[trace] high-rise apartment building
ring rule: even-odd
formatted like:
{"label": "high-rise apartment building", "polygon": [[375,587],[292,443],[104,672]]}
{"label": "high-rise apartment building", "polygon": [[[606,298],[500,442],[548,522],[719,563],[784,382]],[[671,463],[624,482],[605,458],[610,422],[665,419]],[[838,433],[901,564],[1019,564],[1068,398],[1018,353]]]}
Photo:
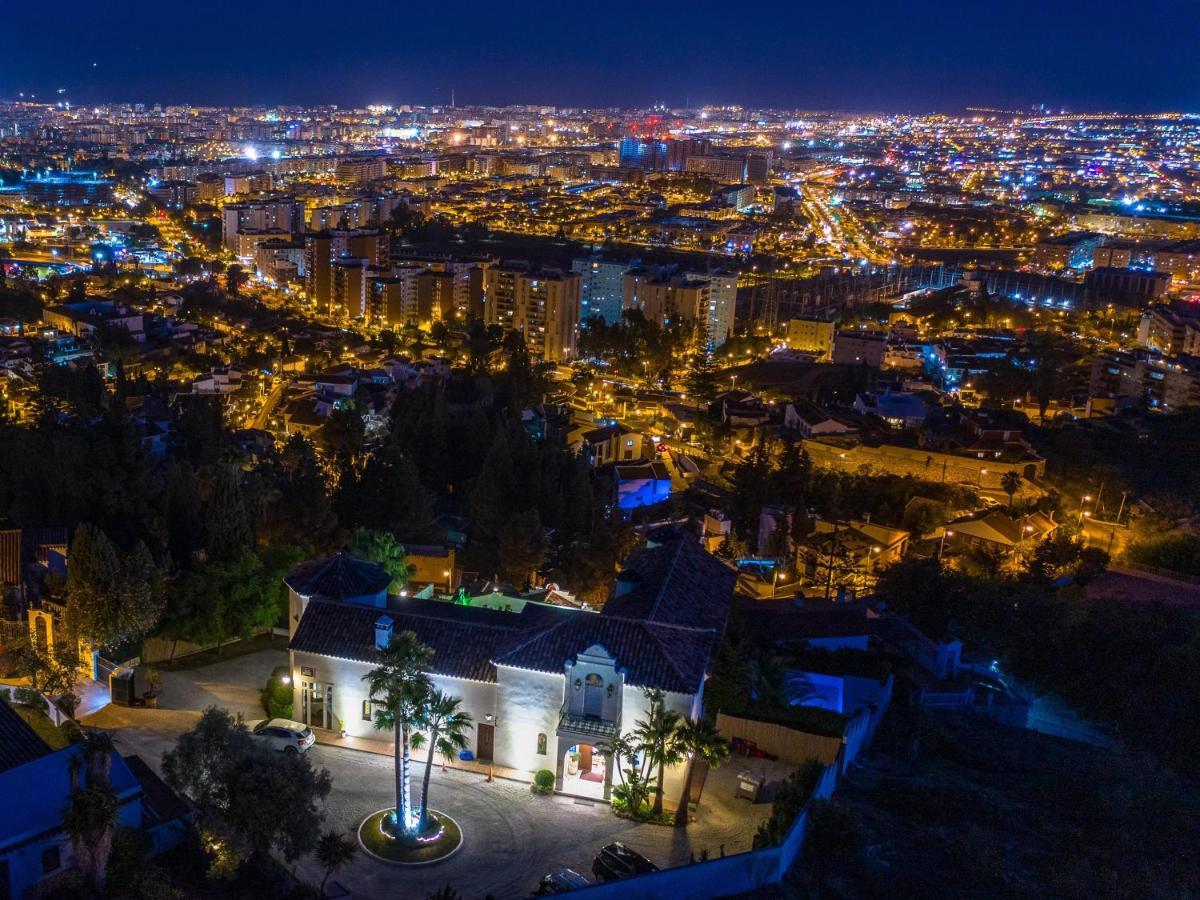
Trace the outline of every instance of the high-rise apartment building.
{"label": "high-rise apartment building", "polygon": [[403,280],[395,276],[384,275],[369,278],[366,289],[368,297],[368,322],[375,326],[392,329],[399,328],[409,324],[406,317],[404,289],[405,285]]}
{"label": "high-rise apartment building", "polygon": [[581,275],[581,321],[585,322],[593,316],[598,316],[610,325],[620,320],[622,311],[624,283],[624,275],[630,268],[638,266],[639,261],[635,259],[628,262],[605,260],[600,257],[574,259],[572,263],[572,271]]}
{"label": "high-rise apartment building", "polygon": [[694,273],[685,273],[684,278],[691,282],[707,281],[710,289],[707,305],[702,309],[702,316],[706,349],[713,350],[724,344],[733,330],[735,318],[738,280],[736,274],[724,272],[706,274]]}
{"label": "high-rise apartment building", "polygon": [[307,235],[305,241],[305,290],[309,299],[321,313],[330,313],[333,302],[333,284],[332,275],[334,262],[343,257],[365,260],[364,265],[381,268],[389,266],[389,238],[386,231],[375,229],[358,229],[315,232]]}
{"label": "high-rise apartment building", "polygon": [[375,157],[354,157],[339,159],[335,169],[335,180],[340,187],[350,187],[368,184],[372,181],[383,178],[386,174],[386,159],[380,155]]}
{"label": "high-rise apartment building", "polygon": [[244,231],[266,232],[270,231],[287,234],[299,234],[305,231],[305,202],[291,198],[281,198],[225,206],[222,211],[222,238],[227,249],[236,255],[239,250],[238,234]]}
{"label": "high-rise apartment building", "polygon": [[523,264],[505,264],[477,270],[474,282],[479,296],[472,296],[472,304],[481,310],[483,321],[489,325],[499,325],[505,332],[516,331],[523,334],[531,355],[543,361],[557,362],[569,359],[575,352],[581,305],[579,274],[552,269],[534,270]]}
{"label": "high-rise apartment building", "polygon": [[711,295],[711,286],[707,280],[690,280],[688,276],[676,273],[671,267],[663,268],[639,268],[631,270],[624,275],[623,309],[638,309],[649,319],[663,325],[679,320],[704,324]]}
{"label": "high-rise apartment building", "polygon": [[333,260],[331,268],[331,283],[332,289],[331,314],[346,319],[365,318],[367,313],[367,261],[363,258],[344,256]]}
{"label": "high-rise apartment building", "polygon": [[722,181],[740,183],[748,180],[747,166],[745,159],[711,156],[689,156],[685,162],[685,172],[709,176]]}
{"label": "high-rise apartment building", "polygon": [[633,168],[648,171],[664,171],[667,167],[668,141],[627,136],[619,144],[619,165],[624,168]]}
{"label": "high-rise apartment building", "polygon": [[426,270],[417,275],[417,309],[418,325],[428,325],[435,321],[441,321],[454,316],[454,297],[455,277],[453,272]]}

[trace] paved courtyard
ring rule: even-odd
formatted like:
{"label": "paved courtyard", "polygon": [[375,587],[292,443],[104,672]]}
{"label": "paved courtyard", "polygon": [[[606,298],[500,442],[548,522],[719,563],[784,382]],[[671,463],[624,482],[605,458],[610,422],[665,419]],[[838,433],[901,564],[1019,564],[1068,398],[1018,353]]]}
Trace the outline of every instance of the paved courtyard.
{"label": "paved courtyard", "polygon": [[[432,806],[453,816],[464,829],[464,847],[450,859],[425,867],[396,867],[363,856],[336,876],[357,898],[420,897],[449,883],[465,897],[518,897],[533,892],[541,875],[562,864],[591,878],[591,861],[597,849],[612,840],[624,841],[662,867],[684,864],[705,849],[711,856],[748,850],[756,824],[769,813],[769,805],[733,799],[734,778],[747,761],[738,759],[709,775],[696,820],[685,829],[636,824],[617,818],[607,805],[560,796],[534,796],[528,784],[502,779],[489,783],[481,773],[435,767],[431,786]],[[112,729],[120,751],[139,754],[158,770],[162,756],[207,706],[216,705],[251,719],[263,717],[257,694],[273,667],[287,660],[280,651],[263,651],[192,670],[164,673],[160,709],[108,707],[87,718],[85,723]],[[325,826],[353,831],[369,813],[394,804],[392,757],[333,746],[317,745],[308,754],[314,764],[330,769],[334,788],[327,802]],[[298,874],[318,883],[321,873],[309,859],[297,863]],[[421,767],[417,766],[413,786],[419,791]]]}

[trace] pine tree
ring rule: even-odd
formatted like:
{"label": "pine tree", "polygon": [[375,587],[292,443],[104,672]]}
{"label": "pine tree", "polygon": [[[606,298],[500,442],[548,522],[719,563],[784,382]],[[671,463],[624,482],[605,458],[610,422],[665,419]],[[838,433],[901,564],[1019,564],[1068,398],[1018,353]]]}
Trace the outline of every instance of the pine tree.
{"label": "pine tree", "polygon": [[75,634],[91,643],[103,646],[112,640],[117,630],[112,623],[112,599],[117,596],[121,582],[121,568],[118,554],[105,533],[95,526],[85,523],[78,526],[72,540],[68,559],[67,592],[68,623]]}
{"label": "pine tree", "polygon": [[209,469],[204,500],[204,521],[205,543],[210,560],[221,561],[236,559],[243,551],[252,548],[253,534],[249,517],[244,503],[238,471],[234,466],[219,464]]}

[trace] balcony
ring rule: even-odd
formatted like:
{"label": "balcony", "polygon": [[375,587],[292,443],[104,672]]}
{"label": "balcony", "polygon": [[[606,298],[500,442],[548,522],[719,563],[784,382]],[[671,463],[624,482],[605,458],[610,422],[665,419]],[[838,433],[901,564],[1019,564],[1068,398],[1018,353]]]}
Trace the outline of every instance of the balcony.
{"label": "balcony", "polygon": [[620,733],[620,722],[607,720],[592,716],[573,714],[568,711],[568,704],[564,703],[560,710],[558,729],[559,734],[566,732],[576,737],[586,739],[588,743],[604,743],[614,740]]}

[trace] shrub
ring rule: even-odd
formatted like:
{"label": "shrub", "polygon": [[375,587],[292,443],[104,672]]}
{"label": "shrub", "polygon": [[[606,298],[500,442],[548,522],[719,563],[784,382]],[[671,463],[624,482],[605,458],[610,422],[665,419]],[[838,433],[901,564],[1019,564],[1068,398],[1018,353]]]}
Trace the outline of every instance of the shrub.
{"label": "shrub", "polygon": [[36,709],[44,711],[48,709],[48,703],[40,693],[32,688],[26,687],[17,687],[13,693],[13,700],[17,703]]}
{"label": "shrub", "polygon": [[77,744],[84,742],[84,736],[80,727],[76,721],[72,719],[67,719],[58,726],[60,732],[70,744]]}
{"label": "shrub", "polygon": [[796,818],[809,801],[825,767],[817,761],[810,759],[786,778],[775,791],[771,816],[761,823],[753,840],[754,850],[781,844]]}
{"label": "shrub", "polygon": [[553,792],[556,778],[555,774],[548,769],[542,768],[535,773],[532,791],[539,794],[549,794]]}
{"label": "shrub", "polygon": [[260,696],[261,703],[269,718],[292,718],[293,712],[293,692],[290,684],[284,684],[280,678],[274,676],[269,679]]}

